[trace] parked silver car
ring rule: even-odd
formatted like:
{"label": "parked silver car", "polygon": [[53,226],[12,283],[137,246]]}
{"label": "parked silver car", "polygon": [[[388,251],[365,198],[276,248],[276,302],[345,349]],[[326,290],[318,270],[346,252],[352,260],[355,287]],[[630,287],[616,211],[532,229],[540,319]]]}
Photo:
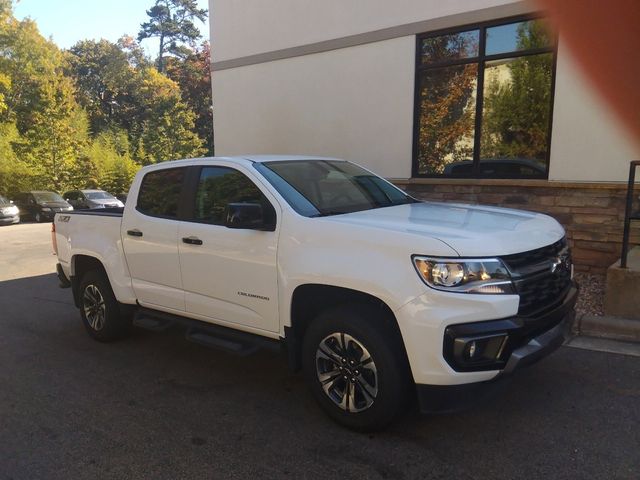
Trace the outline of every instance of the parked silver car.
{"label": "parked silver car", "polygon": [[125,207],[123,203],[111,194],[102,190],[92,189],[85,189],[83,190],[75,190],[67,192],[64,195],[65,200],[71,204],[76,209],[90,209],[113,208],[120,208]]}
{"label": "parked silver car", "polygon": [[0,225],[19,223],[20,221],[19,209],[7,198],[0,195]]}

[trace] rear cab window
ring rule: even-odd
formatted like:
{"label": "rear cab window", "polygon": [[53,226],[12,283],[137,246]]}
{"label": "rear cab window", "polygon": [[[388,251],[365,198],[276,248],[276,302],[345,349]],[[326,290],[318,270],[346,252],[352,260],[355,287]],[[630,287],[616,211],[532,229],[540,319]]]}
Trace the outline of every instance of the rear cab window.
{"label": "rear cab window", "polygon": [[173,219],[177,219],[179,209],[182,190],[186,174],[186,167],[179,167],[152,171],[146,174],[142,180],[138,196],[136,209],[143,214],[150,216]]}

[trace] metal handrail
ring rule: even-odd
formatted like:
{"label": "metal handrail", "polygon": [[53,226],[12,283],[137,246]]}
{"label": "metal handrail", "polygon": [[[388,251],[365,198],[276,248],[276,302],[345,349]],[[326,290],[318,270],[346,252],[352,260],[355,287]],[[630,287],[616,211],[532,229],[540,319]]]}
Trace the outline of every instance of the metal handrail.
{"label": "metal handrail", "polygon": [[629,246],[630,226],[632,220],[640,220],[640,211],[637,216],[632,213],[634,189],[635,185],[635,175],[636,167],[640,166],[640,161],[632,161],[630,164],[625,213],[625,214],[622,249],[621,256],[621,268],[627,268],[627,258]]}

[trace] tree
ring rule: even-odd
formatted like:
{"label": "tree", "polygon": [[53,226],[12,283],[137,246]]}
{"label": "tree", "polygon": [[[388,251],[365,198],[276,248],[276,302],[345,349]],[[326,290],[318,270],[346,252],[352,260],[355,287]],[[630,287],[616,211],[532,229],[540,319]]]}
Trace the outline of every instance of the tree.
{"label": "tree", "polygon": [[206,151],[202,146],[202,141],[194,131],[194,125],[195,115],[187,105],[182,101],[179,86],[153,68],[149,68],[139,73],[138,78],[138,84],[135,95],[137,104],[144,106],[142,114],[144,119],[142,123],[142,130],[134,141],[137,146],[136,159],[139,163],[147,164],[188,157],[196,157],[201,155]]}
{"label": "tree", "polygon": [[[478,64],[466,64],[426,70],[421,74],[418,87],[419,103],[418,150],[417,154],[420,173],[443,173],[445,166],[451,162],[470,160],[473,154],[473,137],[475,113],[475,92],[477,84]],[[477,42],[473,37],[463,36],[437,36],[424,41],[421,48],[424,58],[439,60],[464,56],[464,52],[477,51]]]}
{"label": "tree", "polygon": [[184,42],[191,46],[202,36],[192,20],[196,19],[204,23],[207,17],[207,9],[198,9],[196,0],[156,0],[155,5],[146,12],[150,20],[142,24],[138,36],[138,40],[157,37],[159,41],[159,47],[157,65],[159,71],[164,73],[164,54],[168,53],[180,57],[184,57],[191,53],[191,49],[184,46]]}
{"label": "tree", "polygon": [[94,187],[98,184],[101,188],[116,194],[127,192],[135,174],[140,167],[131,159],[128,137],[125,131],[115,129],[110,131],[106,131],[99,134],[88,149],[87,154],[88,163],[95,176],[95,186],[87,182],[86,187]]}
{"label": "tree", "polygon": [[[483,125],[481,144],[481,157],[486,158],[498,158],[502,157],[536,159],[544,168],[546,160],[552,91],[551,86],[553,58],[551,52],[517,58],[509,63],[491,68],[485,79],[485,89]],[[549,34],[541,21],[532,21],[521,24],[518,28],[518,48],[523,49],[544,47],[550,44]]]}
{"label": "tree", "polygon": [[179,84],[185,103],[195,112],[195,130],[200,138],[204,140],[207,155],[214,155],[212,91],[211,86],[210,53],[209,42],[203,42],[202,46],[182,61],[174,58],[167,59],[166,68],[166,75]]}
{"label": "tree", "polygon": [[117,40],[117,45],[126,55],[131,67],[138,69],[147,68],[151,66],[151,62],[138,42],[132,37],[128,35],[124,35]]}
{"label": "tree", "polygon": [[128,113],[126,106],[128,95],[135,73],[129,62],[128,56],[118,45],[103,39],[99,41],[91,40],[80,41],[70,48],[67,53],[68,64],[67,74],[74,78],[77,89],[76,97],[79,104],[86,109],[89,115],[91,131],[97,134],[107,129],[114,123],[119,123],[121,114],[128,118]]}
{"label": "tree", "polygon": [[73,165],[86,144],[88,137],[88,126],[85,113],[77,104],[74,97],[75,91],[73,83],[63,72],[64,57],[58,48],[39,34],[35,22],[28,20],[18,21],[3,9],[0,27],[0,71],[9,78],[11,87],[5,97],[6,110],[0,121],[14,125],[18,134],[11,143],[12,150],[28,167],[33,187],[61,190],[69,186]]}

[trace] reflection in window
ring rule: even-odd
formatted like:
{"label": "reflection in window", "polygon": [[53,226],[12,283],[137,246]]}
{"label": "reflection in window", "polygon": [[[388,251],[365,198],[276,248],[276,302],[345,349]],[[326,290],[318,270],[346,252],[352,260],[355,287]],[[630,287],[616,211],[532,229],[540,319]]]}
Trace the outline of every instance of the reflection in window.
{"label": "reflection in window", "polygon": [[185,168],[173,168],[154,171],[147,173],[142,181],[137,202],[137,209],[143,213],[148,215],[172,218],[177,218],[179,201],[184,177]]}
{"label": "reflection in window", "polygon": [[470,31],[433,37],[422,40],[421,50],[422,56],[422,63],[433,63],[446,60],[460,59],[474,57],[478,56],[479,34],[479,30]]}
{"label": "reflection in window", "polygon": [[[543,21],[526,19],[508,24],[493,26],[479,25],[476,29],[442,35],[426,35],[418,40],[421,56],[417,63],[414,173],[418,175],[437,176],[512,178],[546,178],[548,167],[554,55],[552,38],[546,29]],[[478,45],[477,38],[486,38],[486,44]],[[477,85],[483,85],[478,93]]]}
{"label": "reflection in window", "polygon": [[485,73],[483,115],[483,126],[480,151],[480,162],[497,161],[507,164],[511,162],[513,170],[508,172],[506,165],[503,174],[515,173],[519,176],[545,176],[550,122],[551,92],[553,58],[551,53],[486,62]]}
{"label": "reflection in window", "polygon": [[420,173],[434,174],[443,174],[447,164],[472,160],[473,152],[476,88],[477,84],[477,64],[470,64],[437,68],[430,70],[420,78],[419,91],[418,163]]}
{"label": "reflection in window", "polygon": [[543,21],[539,20],[530,20],[527,21],[492,27],[486,29],[486,55],[491,55],[503,53],[514,52],[524,50],[548,47],[552,45],[552,39]]}
{"label": "reflection in window", "polygon": [[211,224],[224,225],[227,205],[231,203],[257,203],[263,207],[263,214],[267,224],[275,224],[275,211],[264,195],[249,178],[235,169],[224,167],[204,167],[201,173],[195,199],[195,209],[194,214],[195,220]]}

